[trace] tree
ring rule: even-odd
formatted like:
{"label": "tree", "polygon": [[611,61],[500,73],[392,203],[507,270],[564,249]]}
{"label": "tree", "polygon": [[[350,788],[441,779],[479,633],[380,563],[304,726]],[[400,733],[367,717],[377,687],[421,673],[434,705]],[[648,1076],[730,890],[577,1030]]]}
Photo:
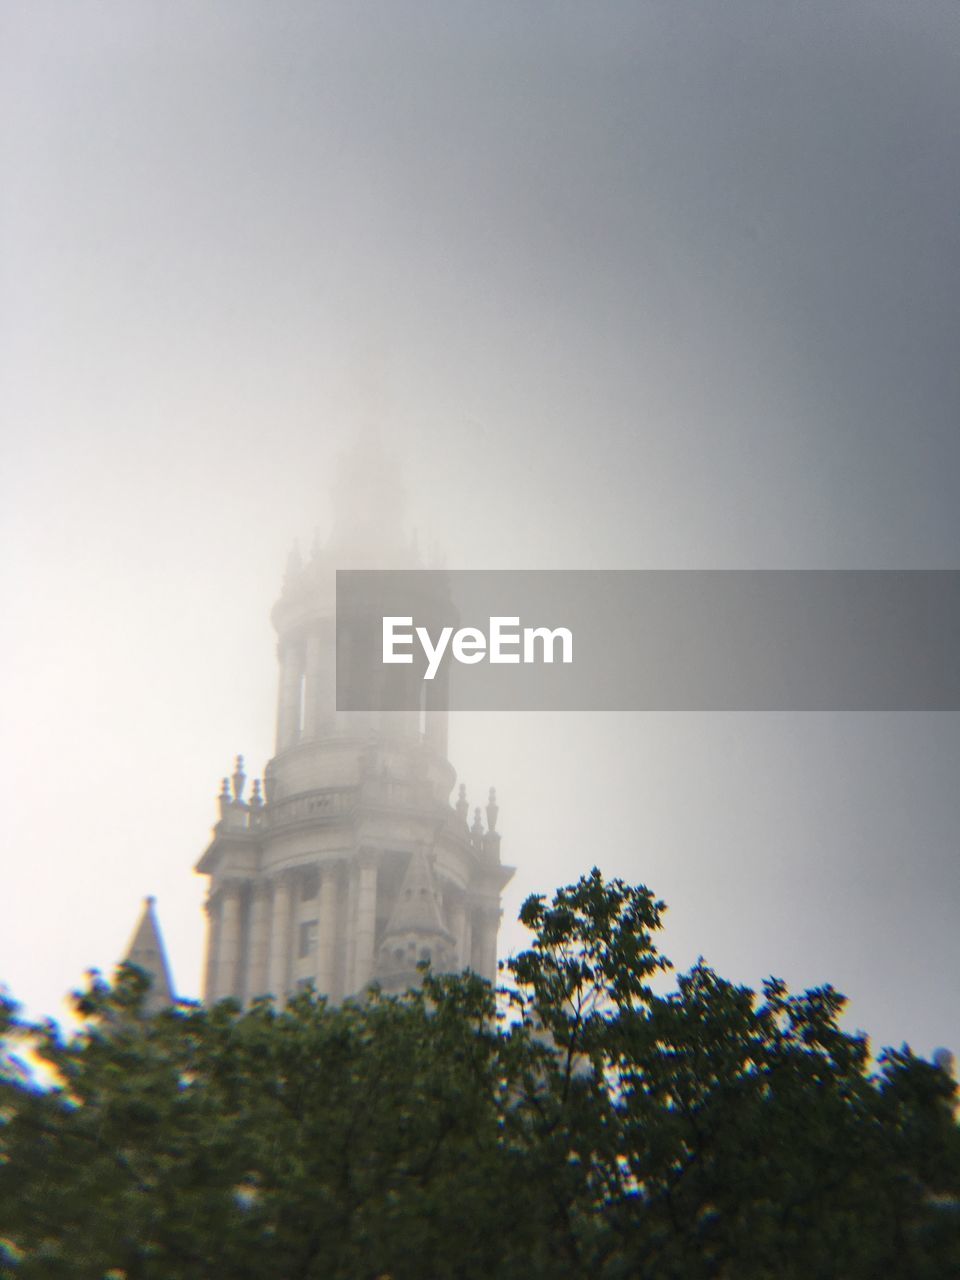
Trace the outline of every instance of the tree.
{"label": "tree", "polygon": [[277,1013],[266,1000],[245,1011],[228,1001],[208,1010],[186,1004],[149,1018],[142,1011],[145,976],[126,968],[111,987],[97,977],[76,1000],[81,1027],[68,1037],[53,1024],[24,1025],[9,1002],[2,1009],[8,1037],[29,1036],[55,1076],[55,1088],[37,1088],[12,1069],[0,1070],[0,1269],[21,1277],[193,1278],[424,1277],[855,1277],[960,1275],[960,1150],[951,1077],[903,1048],[872,1065],[866,1041],[839,1028],[843,999],[829,987],[794,996],[772,978],[760,993],[728,983],[700,962],[663,994],[669,963],[655,947],[664,908],[646,888],[605,881],[597,870],[552,897],[528,899],[520,916],[533,933],[530,949],[508,962],[500,1016],[490,986],[475,976],[425,976],[422,987],[400,999],[379,994],[335,1007],[306,991]]}

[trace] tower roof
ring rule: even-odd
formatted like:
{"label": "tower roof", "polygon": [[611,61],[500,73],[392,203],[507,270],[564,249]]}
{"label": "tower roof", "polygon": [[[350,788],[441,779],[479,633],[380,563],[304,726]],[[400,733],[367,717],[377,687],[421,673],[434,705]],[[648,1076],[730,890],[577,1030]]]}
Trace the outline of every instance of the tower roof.
{"label": "tower roof", "polygon": [[149,896],[145,899],[142,912],[124,958],[124,962],[141,968],[150,978],[150,987],[145,998],[144,1009],[146,1013],[154,1013],[174,1003],[176,998],[174,992],[171,974],[155,910],[155,897]]}
{"label": "tower roof", "polygon": [[384,931],[384,941],[390,938],[413,933],[452,940],[452,936],[444,923],[440,898],[429,862],[423,850],[418,848],[412,854],[406,870],[402,884]]}

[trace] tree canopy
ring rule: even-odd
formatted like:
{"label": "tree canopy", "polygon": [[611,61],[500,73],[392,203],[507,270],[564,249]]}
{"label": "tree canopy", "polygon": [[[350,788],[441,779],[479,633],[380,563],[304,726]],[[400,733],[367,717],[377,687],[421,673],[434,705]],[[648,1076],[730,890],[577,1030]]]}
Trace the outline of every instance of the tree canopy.
{"label": "tree canopy", "polygon": [[307,990],[278,1012],[267,998],[244,1010],[228,1000],[208,1010],[186,1002],[150,1017],[143,1012],[145,976],[125,967],[112,985],[95,976],[75,1000],[80,1025],[72,1031],[22,1021],[10,1000],[0,1010],[7,1045],[24,1036],[50,1068],[55,1085],[41,1088],[0,1058],[0,1275],[128,1280],[297,1280],[551,1277],[631,1278],[936,1277],[960,1273],[960,1137],[954,1117],[956,1087],[948,1072],[903,1048],[872,1059],[865,1039],[840,1028],[843,998],[829,986],[794,995],[773,978],[758,993],[726,981],[701,961],[671,985],[656,943],[664,908],[645,887],[604,880],[597,870],[552,896],[528,898],[520,917],[533,933],[530,948],[504,965],[501,998],[476,975],[431,975],[405,997],[369,996],[334,1007]]}

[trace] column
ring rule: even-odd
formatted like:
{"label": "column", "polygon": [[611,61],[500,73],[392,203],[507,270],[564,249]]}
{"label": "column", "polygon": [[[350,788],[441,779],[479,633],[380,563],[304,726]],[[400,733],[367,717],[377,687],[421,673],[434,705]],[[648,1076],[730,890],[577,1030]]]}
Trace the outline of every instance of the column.
{"label": "column", "polygon": [[334,647],[334,671],[333,728],[340,734],[352,726],[358,713],[337,710],[338,691],[350,692],[354,676],[352,656],[353,638],[349,627],[345,621],[337,620]]}
{"label": "column", "polygon": [[318,945],[316,963],[315,986],[318,992],[332,999],[335,993],[336,974],[335,970],[337,931],[337,893],[338,885],[337,864],[330,863],[321,866],[318,903]]}
{"label": "column", "polygon": [[227,882],[219,892],[221,900],[218,954],[216,968],[216,1000],[240,996],[239,985],[239,970],[241,935],[241,886],[235,882]]}
{"label": "column", "polygon": [[358,893],[358,869],[355,862],[348,865],[347,882],[347,899],[342,941],[342,996],[347,997],[355,993],[353,982],[356,950],[356,913]]}
{"label": "column", "polygon": [[322,737],[336,729],[336,634],[333,619],[324,619],[321,623],[318,633],[320,645],[319,671],[315,696],[317,734]]}
{"label": "column", "polygon": [[251,895],[249,941],[244,989],[245,1000],[249,1001],[267,992],[267,970],[271,904],[267,883],[261,882],[253,887]]}
{"label": "column", "polygon": [[360,994],[373,975],[376,920],[377,876],[377,866],[372,854],[361,854],[357,864],[357,885],[354,936],[353,992]]}
{"label": "column", "polygon": [[301,651],[295,645],[287,643],[280,649],[280,660],[281,664],[277,730],[277,750],[281,751],[296,742],[300,735],[300,685],[303,663]]}
{"label": "column", "polygon": [[303,737],[310,739],[317,737],[319,728],[320,706],[319,696],[321,680],[321,643],[319,634],[314,631],[307,635],[305,653],[305,692]]}
{"label": "column", "polygon": [[270,924],[269,953],[267,977],[267,993],[273,995],[278,1007],[283,1007],[288,987],[288,971],[291,948],[291,922],[293,902],[293,888],[289,877],[281,875],[275,878],[273,888],[273,900]]}
{"label": "column", "polygon": [[216,1001],[217,968],[220,936],[220,899],[212,893],[207,899],[206,908],[208,924],[204,984],[204,1002],[209,1005]]}
{"label": "column", "polygon": [[469,948],[465,946],[466,912],[463,894],[458,890],[451,890],[450,895],[448,914],[449,927],[455,938],[457,968],[462,971],[470,966],[470,957]]}
{"label": "column", "polygon": [[481,976],[494,983],[497,979],[497,942],[500,914],[499,907],[480,907],[474,912],[473,921],[472,967]]}
{"label": "column", "polygon": [[472,956],[473,940],[472,917],[469,911],[465,910],[464,917],[461,956],[461,962],[464,968],[476,971]]}

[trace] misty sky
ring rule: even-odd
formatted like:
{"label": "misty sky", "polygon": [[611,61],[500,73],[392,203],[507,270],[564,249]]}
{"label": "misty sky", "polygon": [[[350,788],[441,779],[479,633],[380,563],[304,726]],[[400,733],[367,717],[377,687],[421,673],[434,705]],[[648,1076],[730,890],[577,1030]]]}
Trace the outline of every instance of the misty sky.
{"label": "misty sky", "polygon": [[[960,10],[955,3],[844,2],[423,3],[0,3],[0,294],[2,837],[0,976],[34,1012],[52,1012],[89,965],[109,968],[126,946],[144,894],[155,892],[179,990],[198,994],[204,885],[191,869],[209,838],[219,780],[240,750],[257,773],[274,748],[275,642],[268,618],[291,541],[330,529],[341,455],[357,443],[405,495],[407,523],[459,568],[960,568]],[[647,883],[670,903],[665,949],[684,965],[701,953],[727,976],[755,984],[772,971],[798,986],[831,981],[851,996],[850,1021],[885,1042],[960,1046],[960,724],[956,715],[459,715],[450,753],[474,803],[498,785],[505,860],[515,864],[500,949],[517,947],[516,908],[525,893],[565,883],[592,865]]]}

